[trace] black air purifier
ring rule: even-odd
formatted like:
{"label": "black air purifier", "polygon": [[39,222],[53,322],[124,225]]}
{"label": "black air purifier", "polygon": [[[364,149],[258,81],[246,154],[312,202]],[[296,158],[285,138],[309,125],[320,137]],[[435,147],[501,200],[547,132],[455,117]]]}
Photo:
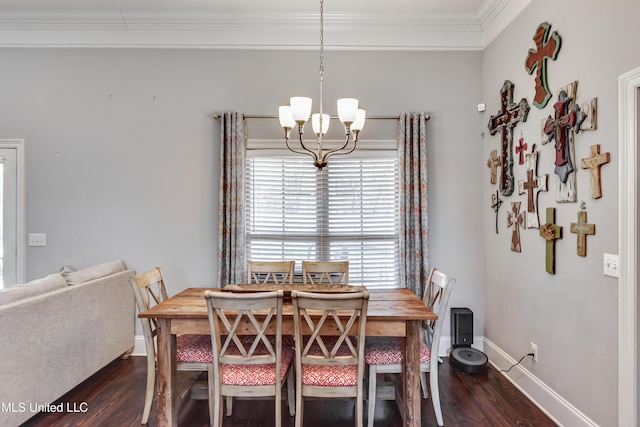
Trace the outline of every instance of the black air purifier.
{"label": "black air purifier", "polygon": [[452,351],[450,355],[450,364],[460,371],[471,373],[479,373],[486,372],[488,365],[488,358],[484,353],[471,347],[473,340],[473,312],[467,308],[451,308],[451,339]]}

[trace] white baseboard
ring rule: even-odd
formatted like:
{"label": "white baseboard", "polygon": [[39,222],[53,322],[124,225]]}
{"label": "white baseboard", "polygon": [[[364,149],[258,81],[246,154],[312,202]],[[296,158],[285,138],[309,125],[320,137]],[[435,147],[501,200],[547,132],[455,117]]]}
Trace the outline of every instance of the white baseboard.
{"label": "white baseboard", "polygon": [[133,351],[131,355],[134,356],[146,356],[146,347],[144,337],[143,335],[136,335],[134,338],[134,347]]}
{"label": "white baseboard", "polygon": [[[555,422],[560,426],[593,427],[599,426],[548,386],[537,378],[529,371],[520,365],[513,367],[511,372],[502,374],[509,380],[526,396]],[[498,369],[507,369],[518,362],[489,340],[484,337],[484,351],[487,355],[491,364]]]}

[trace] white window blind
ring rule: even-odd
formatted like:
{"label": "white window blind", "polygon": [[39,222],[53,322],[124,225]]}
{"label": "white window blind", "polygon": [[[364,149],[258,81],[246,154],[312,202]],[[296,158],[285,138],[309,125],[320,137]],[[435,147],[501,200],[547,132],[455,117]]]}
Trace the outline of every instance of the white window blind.
{"label": "white window blind", "polygon": [[346,260],[350,262],[349,283],[365,285],[369,287],[398,287],[398,162],[394,150],[386,157],[357,158],[353,157],[333,158],[322,172],[317,172],[308,157],[255,155],[247,157],[246,192],[246,226],[247,258],[259,260],[295,260],[297,269],[301,269],[301,260]]}

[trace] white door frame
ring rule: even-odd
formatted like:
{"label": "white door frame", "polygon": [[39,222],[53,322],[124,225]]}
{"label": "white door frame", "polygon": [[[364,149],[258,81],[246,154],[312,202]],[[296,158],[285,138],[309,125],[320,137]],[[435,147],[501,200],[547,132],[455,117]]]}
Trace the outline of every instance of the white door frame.
{"label": "white door frame", "polygon": [[25,162],[24,139],[0,139],[0,148],[16,149],[16,192],[17,196],[16,201],[16,283],[24,283],[26,271],[25,264],[25,196],[26,192],[25,181]]}
{"label": "white door frame", "polygon": [[618,426],[637,426],[637,362],[637,293],[636,289],[637,279],[637,185],[637,160],[638,152],[636,148],[638,120],[638,92],[640,88],[640,67],[619,77],[619,244],[620,266],[618,303]]}

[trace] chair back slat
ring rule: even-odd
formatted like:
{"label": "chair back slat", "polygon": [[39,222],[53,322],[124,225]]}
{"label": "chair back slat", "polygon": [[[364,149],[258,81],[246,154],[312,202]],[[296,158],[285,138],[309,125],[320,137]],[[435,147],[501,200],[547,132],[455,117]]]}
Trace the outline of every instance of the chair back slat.
{"label": "chair back slat", "polygon": [[[331,293],[325,294],[296,291],[292,291],[292,298],[294,309],[294,322],[297,356],[303,364],[307,363],[323,365],[335,365],[358,364],[364,343],[366,316],[369,295],[366,291],[360,292],[336,294]],[[326,336],[321,333],[328,327],[338,332],[335,336]],[[351,339],[352,334],[356,336],[356,340]],[[352,332],[355,326],[357,332]]]}
{"label": "chair back slat", "polygon": [[455,278],[446,274],[435,268],[431,269],[426,288],[423,293],[423,303],[438,315],[438,319],[422,322],[425,343],[431,348],[432,354],[437,354],[441,334],[451,292],[456,280]]}
{"label": "chair back slat", "polygon": [[326,262],[302,261],[303,283],[315,285],[320,284],[348,284],[349,261],[330,261]]}
{"label": "chair back slat", "polygon": [[295,261],[263,261],[249,260],[247,264],[247,283],[252,284],[268,284],[272,283],[277,284],[293,283],[294,275]]}
{"label": "chair back slat", "polygon": [[[264,292],[239,294],[207,291],[205,295],[207,303],[212,334],[212,348],[215,356],[222,364],[264,364],[275,363],[281,351],[282,309],[283,291]],[[275,349],[265,332],[270,328],[275,327],[277,339]]]}

